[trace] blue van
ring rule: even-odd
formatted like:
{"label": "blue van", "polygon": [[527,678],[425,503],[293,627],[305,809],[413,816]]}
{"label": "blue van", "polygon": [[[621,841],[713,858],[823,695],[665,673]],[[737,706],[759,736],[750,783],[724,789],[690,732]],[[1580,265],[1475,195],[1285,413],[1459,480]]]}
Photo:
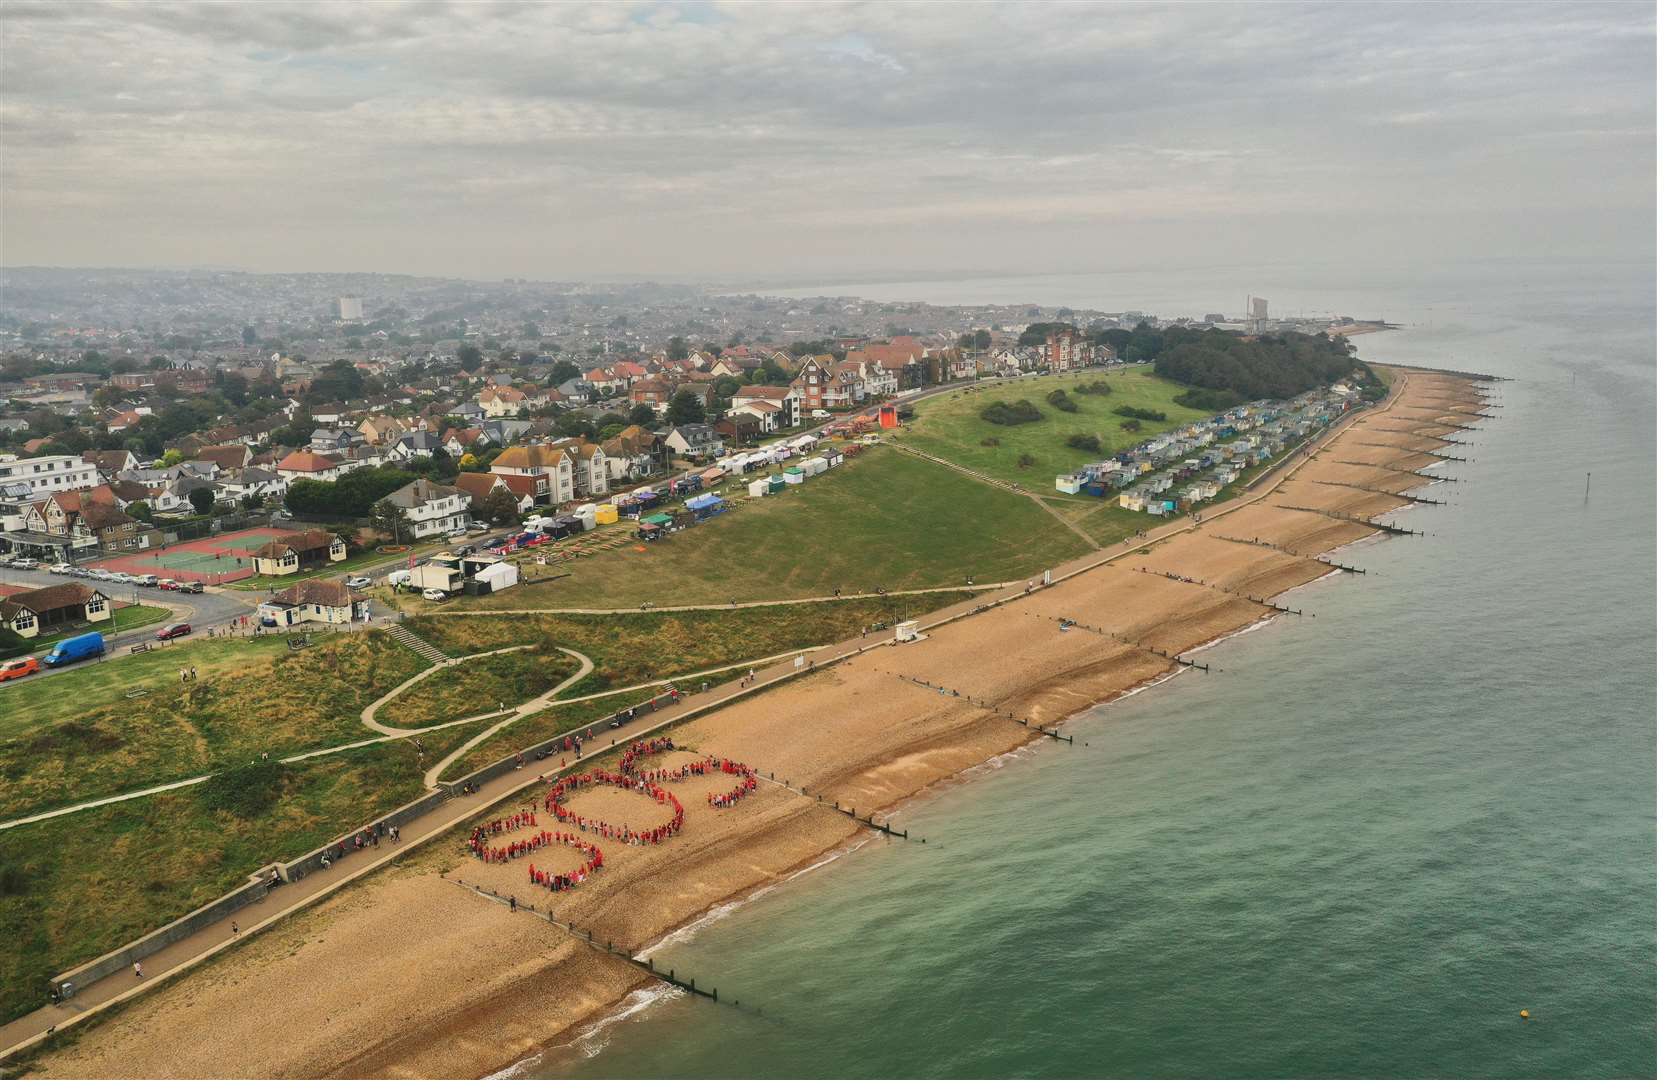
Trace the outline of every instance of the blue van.
{"label": "blue van", "polygon": [[82,660],[103,656],[105,652],[105,643],[102,633],[92,632],[59,641],[44,658],[44,662],[47,666],[54,667],[66,665]]}

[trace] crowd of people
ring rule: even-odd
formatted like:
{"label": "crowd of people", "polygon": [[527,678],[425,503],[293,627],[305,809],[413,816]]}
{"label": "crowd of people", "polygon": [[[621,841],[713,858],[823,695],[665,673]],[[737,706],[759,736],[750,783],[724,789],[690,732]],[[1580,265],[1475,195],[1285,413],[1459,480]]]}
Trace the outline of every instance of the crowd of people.
{"label": "crowd of people", "polygon": [[[622,773],[613,773],[600,768],[590,772],[563,776],[550,786],[544,801],[545,806],[560,822],[573,825],[582,831],[632,844],[659,844],[677,834],[684,824],[684,809],[677,797],[659,785]],[[564,803],[569,794],[581,788],[600,784],[604,784],[649,795],[660,805],[671,806],[673,813],[668,823],[641,830],[637,830],[575,813]]]}
{"label": "crowd of people", "polygon": [[729,807],[757,788],[757,774],[752,768],[741,762],[711,756],[670,769],[639,770],[638,763],[642,758],[676,749],[672,739],[664,736],[654,739],[636,742],[627,748],[620,759],[620,772],[645,781],[658,784],[699,776],[722,774],[741,777],[737,787],[728,792],[710,792],[707,797],[708,805],[718,808]]}
{"label": "crowd of people", "polygon": [[494,838],[517,830],[537,827],[537,816],[532,807],[479,826],[472,832],[467,845],[472,854],[482,862],[492,864],[509,862],[558,844],[574,848],[585,856],[585,861],[573,871],[559,872],[537,869],[533,863],[528,865],[529,883],[559,892],[574,888],[604,866],[603,853],[597,846],[573,834],[543,829],[531,835],[495,843]]}

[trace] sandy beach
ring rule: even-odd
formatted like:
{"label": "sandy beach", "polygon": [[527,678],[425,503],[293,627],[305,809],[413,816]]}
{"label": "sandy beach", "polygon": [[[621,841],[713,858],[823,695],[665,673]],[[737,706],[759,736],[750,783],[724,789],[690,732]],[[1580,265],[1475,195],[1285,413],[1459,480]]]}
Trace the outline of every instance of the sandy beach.
{"label": "sandy beach", "polygon": [[[461,887],[455,878],[519,897],[635,952],[721,902],[776,882],[868,830],[817,802],[817,796],[868,812],[890,808],[972,767],[1042,736],[1007,715],[1049,726],[1170,672],[1175,664],[1150,649],[1179,654],[1275,615],[1258,601],[1324,576],[1331,568],[1310,557],[1375,534],[1358,521],[1410,505],[1400,494],[1433,482],[1415,473],[1458,449],[1442,441],[1476,420],[1480,396],[1464,378],[1412,370],[1389,402],[1346,425],[1286,480],[1203,514],[1203,522],[1047,589],[934,629],[921,642],[874,650],[705,715],[671,733],[679,748],[740,761],[810,792],[806,797],[768,781],[731,808],[714,809],[705,796],[731,788],[729,776],[696,777],[669,785],[686,808],[683,832],[660,846],[631,846],[601,838],[606,868],[571,892],[554,894],[528,884],[525,861],[556,871],[574,869],[580,856],[564,847],[509,864],[483,865],[446,839],[320,904],[98,1023],[38,1062],[44,1077],[478,1077],[497,1071],[552,1043],[650,980],[647,974],[536,918],[514,913]],[[591,788],[570,798],[575,811],[637,829],[663,823],[668,811],[637,792]],[[492,817],[536,804],[527,799],[501,806]],[[652,765],[692,760],[680,753]]]}

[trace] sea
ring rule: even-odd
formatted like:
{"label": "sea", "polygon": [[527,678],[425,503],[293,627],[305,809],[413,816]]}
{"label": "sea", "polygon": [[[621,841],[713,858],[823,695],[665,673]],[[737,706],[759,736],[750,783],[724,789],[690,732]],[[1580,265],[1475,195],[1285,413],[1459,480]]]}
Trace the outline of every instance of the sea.
{"label": "sea", "polygon": [[1652,1077],[1657,1067],[1657,270],[1652,263],[1504,261],[1361,272],[1347,267],[1254,267],[854,284],[791,292],[950,303],[1026,302],[1174,315],[1240,311],[1246,294],[1268,296],[1275,311],[1329,312],[1396,322],[1400,329],[1356,338],[1362,358],[1497,374],[1494,409],[1427,494],[1450,505],[1413,507],[1392,517],[1427,536],[1363,541],[1340,555],[1368,572],[1330,576],[1294,591],[1289,606],[1304,610],[1209,648],[1210,673],[1190,672],[1072,719],[1073,747],[1045,742],[988,764],[903,808],[896,822],[927,843],[874,840],[658,944],[653,961],[719,990],[721,1004],[656,989],[511,1071],[527,1080],[778,1077],[789,1080],[1044,1077],[1477,1078]]}

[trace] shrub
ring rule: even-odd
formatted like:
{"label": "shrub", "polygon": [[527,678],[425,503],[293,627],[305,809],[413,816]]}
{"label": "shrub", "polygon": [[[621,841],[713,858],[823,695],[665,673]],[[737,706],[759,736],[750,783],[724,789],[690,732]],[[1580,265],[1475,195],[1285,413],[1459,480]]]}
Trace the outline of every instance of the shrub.
{"label": "shrub", "polygon": [[1036,464],[1036,459],[1031,455],[1027,453],[1022,453],[1017,460],[1018,467],[1022,469],[1031,467]]}
{"label": "shrub", "polygon": [[7,659],[25,654],[30,651],[29,641],[8,627],[0,626],[0,659]]}
{"label": "shrub", "polygon": [[1165,421],[1167,417],[1164,412],[1123,405],[1116,408],[1114,412],[1118,415],[1137,420],[1158,422]]}
{"label": "shrub", "polygon": [[1078,406],[1070,400],[1065,391],[1061,388],[1050,392],[1046,397],[1048,403],[1063,412],[1074,413],[1078,411]]}
{"label": "shrub", "polygon": [[1121,422],[1120,427],[1124,432],[1139,432],[1142,426],[1139,420],[1129,419]]}
{"label": "shrub", "polygon": [[284,768],[278,760],[261,760],[227,769],[202,784],[201,798],[205,806],[212,810],[223,810],[245,819],[257,818],[273,806],[281,794]]}
{"label": "shrub", "polygon": [[1079,394],[1104,396],[1113,393],[1113,389],[1105,380],[1101,379],[1088,383],[1080,384],[1073,389]]}
{"label": "shrub", "polygon": [[986,447],[997,447],[1001,444],[999,438],[995,437],[988,437],[981,440],[980,445]]}
{"label": "shrub", "polygon": [[1004,426],[1014,426],[1042,419],[1043,415],[1034,405],[1027,400],[1022,399],[1014,403],[997,402],[986,407],[981,413],[981,418],[988,422]]}
{"label": "shrub", "polygon": [[1097,453],[1103,449],[1098,435],[1077,433],[1068,437],[1066,445],[1072,448]]}

